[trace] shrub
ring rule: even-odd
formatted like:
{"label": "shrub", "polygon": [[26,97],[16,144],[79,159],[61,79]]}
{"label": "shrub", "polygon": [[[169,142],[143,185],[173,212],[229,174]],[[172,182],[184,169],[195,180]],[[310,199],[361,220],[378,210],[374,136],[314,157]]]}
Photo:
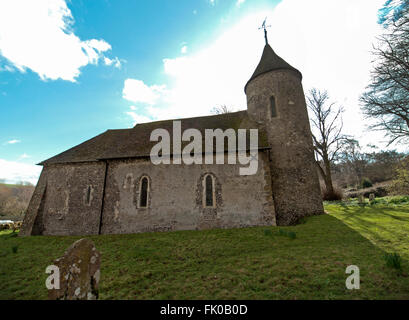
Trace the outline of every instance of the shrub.
{"label": "shrub", "polygon": [[382,198],[376,198],[370,202],[370,205],[388,205],[388,201]]}
{"label": "shrub", "polygon": [[399,270],[401,270],[401,262],[402,260],[399,254],[397,253],[386,253],[384,257],[386,264],[388,267],[393,268]]}
{"label": "shrub", "polygon": [[395,177],[391,184],[389,188],[389,191],[394,195],[402,195],[409,194],[409,157],[406,157],[405,159],[401,161],[399,165],[397,166],[395,174]]}
{"label": "shrub", "polygon": [[387,201],[391,204],[399,204],[408,203],[409,201],[409,196],[402,196],[398,197],[394,197],[388,200],[390,201]]}
{"label": "shrub", "polygon": [[338,188],[334,188],[334,192],[328,192],[326,189],[322,190],[322,197],[324,201],[339,201],[343,199],[344,197],[343,191],[342,190]]}
{"label": "shrub", "polygon": [[364,178],[363,180],[362,178],[361,187],[365,189],[366,188],[371,188],[373,185],[371,181],[367,178]]}

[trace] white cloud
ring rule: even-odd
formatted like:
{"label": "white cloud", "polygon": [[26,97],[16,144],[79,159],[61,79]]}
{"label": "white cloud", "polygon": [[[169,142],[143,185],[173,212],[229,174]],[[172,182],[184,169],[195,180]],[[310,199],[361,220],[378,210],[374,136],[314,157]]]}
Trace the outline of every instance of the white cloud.
{"label": "white cloud", "polygon": [[21,155],[19,159],[21,160],[22,159],[27,159],[31,157],[32,156],[30,156],[25,153]]}
{"label": "white cloud", "polygon": [[185,45],[181,48],[181,52],[182,54],[186,54],[187,52],[188,47]]}
{"label": "white cloud", "polygon": [[152,120],[153,119],[142,115],[140,115],[134,111],[130,111],[128,112],[124,112],[131,117],[134,122],[133,121],[133,125],[135,125],[141,123],[151,122]]}
{"label": "white cloud", "polygon": [[121,61],[116,57],[112,59],[108,58],[109,57],[104,57],[104,61],[105,65],[110,66],[112,65],[116,67],[116,68],[120,68],[121,66]]}
{"label": "white cloud", "polygon": [[314,86],[319,88],[328,90],[332,98],[344,105],[347,111],[344,118],[346,132],[362,139],[363,144],[376,141],[383,141],[382,134],[373,132],[369,135],[364,132],[366,123],[360,112],[358,98],[368,83],[372,57],[371,52],[375,36],[382,32],[377,22],[377,12],[385,0],[347,0],[343,1],[327,0],[283,0],[275,8],[248,15],[227,30],[223,30],[219,37],[199,52],[190,51],[187,55],[164,59],[164,72],[170,77],[167,82],[166,99],[162,100],[155,91],[155,98],[150,100],[145,110],[156,119],[176,118],[210,114],[212,108],[219,105],[225,105],[235,109],[243,109],[247,107],[244,87],[259,62],[264,44],[263,32],[257,29],[267,15],[270,26],[269,31],[269,42],[276,52],[288,62],[303,73],[303,83],[305,91]]}
{"label": "white cloud", "polygon": [[110,50],[111,50],[111,45],[104,41],[105,40],[99,40],[94,39],[90,40],[84,41],[87,45],[88,46],[95,49],[100,52],[104,52]]}
{"label": "white cloud", "polygon": [[20,141],[22,140],[14,139],[13,140],[7,141],[6,144],[14,144],[22,142]]}
{"label": "white cloud", "polygon": [[169,76],[169,83],[165,103],[157,104],[153,103],[146,109],[155,119],[172,118],[204,115],[209,114],[214,107],[224,104],[234,109],[246,109],[246,100],[244,94],[244,86],[256,67],[263,48],[263,36],[258,29],[259,21],[265,18],[266,12],[249,16],[225,32],[208,47],[199,52],[175,58],[168,58],[163,60],[165,73]]}
{"label": "white cloud", "polygon": [[111,45],[102,39],[82,40],[72,32],[74,19],[64,0],[56,0],[52,1],[46,0],[1,0],[0,5],[0,54],[4,57],[16,68],[21,72],[25,72],[27,68],[38,74],[42,80],[50,79],[54,80],[59,79],[74,81],[80,75],[80,68],[90,64],[97,64],[100,59],[104,57],[104,53],[111,50]]}
{"label": "white cloud", "polygon": [[0,72],[3,71],[13,72],[16,70],[13,67],[6,64],[2,66],[0,64]]}
{"label": "white cloud", "polygon": [[[361,140],[363,145],[376,141],[384,141],[382,133],[372,131],[370,135],[364,132],[367,123],[360,112],[359,97],[369,82],[372,58],[372,44],[376,41],[375,37],[382,32],[381,27],[377,24],[378,16],[378,10],[383,4],[384,0],[364,0],[356,1],[352,0],[340,1],[316,0],[307,1],[291,0],[286,0],[279,4],[269,22],[272,26],[270,33],[274,34],[272,45],[275,46],[280,55],[300,70],[304,76],[303,86],[306,91],[312,87],[327,89],[334,100],[345,106],[344,125],[346,133],[354,135]],[[274,32],[280,28],[286,32]],[[290,16],[294,17],[293,21],[287,20]]]}
{"label": "white cloud", "polygon": [[109,66],[113,64],[114,61],[113,60],[106,57],[104,57],[104,63]]}
{"label": "white cloud", "polygon": [[131,111],[128,111],[124,113],[129,116],[133,121],[132,127],[133,126],[135,126],[136,124],[150,122],[154,119],[152,117],[144,116],[146,115],[141,115],[140,112],[137,111],[139,107],[132,105],[129,107]]}
{"label": "white cloud", "polygon": [[123,98],[130,101],[134,102],[145,103],[149,105],[155,104],[159,99],[163,95],[166,93],[166,85],[156,85],[150,86],[146,85],[143,81],[134,79],[126,79],[124,83],[123,94]]}
{"label": "white cloud", "polygon": [[34,184],[36,184],[42,169],[40,166],[18,162],[8,161],[0,158],[0,179],[4,179],[10,183],[16,183],[22,181],[28,181]]}
{"label": "white cloud", "polygon": [[239,7],[247,0],[237,0],[236,5],[238,7]]}

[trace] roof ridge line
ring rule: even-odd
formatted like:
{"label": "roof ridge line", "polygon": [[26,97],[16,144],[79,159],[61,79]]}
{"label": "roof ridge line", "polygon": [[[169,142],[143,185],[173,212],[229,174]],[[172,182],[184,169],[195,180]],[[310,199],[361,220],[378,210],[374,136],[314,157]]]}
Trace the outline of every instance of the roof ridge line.
{"label": "roof ridge line", "polygon": [[137,124],[132,128],[130,129],[133,129],[137,127],[139,125],[152,124],[162,122],[180,121],[187,120],[198,119],[202,118],[206,118],[222,116],[226,116],[228,115],[240,113],[247,112],[247,110],[240,110],[238,111],[224,113],[212,115],[200,116],[184,118],[179,118],[162,120],[158,120],[150,122],[146,122]]}

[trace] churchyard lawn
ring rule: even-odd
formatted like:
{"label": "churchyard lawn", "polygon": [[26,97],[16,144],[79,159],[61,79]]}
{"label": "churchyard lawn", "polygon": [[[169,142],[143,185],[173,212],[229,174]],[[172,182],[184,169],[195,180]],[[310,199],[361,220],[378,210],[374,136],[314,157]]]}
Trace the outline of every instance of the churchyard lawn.
{"label": "churchyard lawn", "polygon": [[[100,299],[409,299],[409,197],[379,198],[372,204],[360,205],[355,200],[324,204],[328,214],[305,219],[302,224],[291,227],[252,228],[229,230],[217,230],[94,236],[90,237],[102,255],[101,266]],[[0,235],[0,299],[47,299],[45,269],[75,241],[82,237],[60,237],[42,236],[21,238],[9,231],[2,231]],[[358,265],[360,272],[360,290],[348,290],[344,284],[348,276],[345,272],[349,265]],[[398,253],[402,259],[402,269],[398,270],[386,265],[385,253]]]}

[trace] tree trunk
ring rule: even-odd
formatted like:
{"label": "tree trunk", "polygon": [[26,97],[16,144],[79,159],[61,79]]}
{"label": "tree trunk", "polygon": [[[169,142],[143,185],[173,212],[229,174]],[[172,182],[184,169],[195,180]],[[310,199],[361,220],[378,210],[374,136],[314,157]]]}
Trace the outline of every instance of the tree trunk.
{"label": "tree trunk", "polygon": [[319,161],[316,161],[316,163],[322,176],[325,184],[325,186],[327,193],[333,194],[334,193],[334,189],[333,187],[331,171],[329,161],[324,163],[325,167],[325,169],[322,168]]}
{"label": "tree trunk", "polygon": [[325,175],[324,179],[327,193],[333,195],[334,193],[333,183],[332,180],[331,169],[330,164],[328,160],[324,160],[325,170]]}

